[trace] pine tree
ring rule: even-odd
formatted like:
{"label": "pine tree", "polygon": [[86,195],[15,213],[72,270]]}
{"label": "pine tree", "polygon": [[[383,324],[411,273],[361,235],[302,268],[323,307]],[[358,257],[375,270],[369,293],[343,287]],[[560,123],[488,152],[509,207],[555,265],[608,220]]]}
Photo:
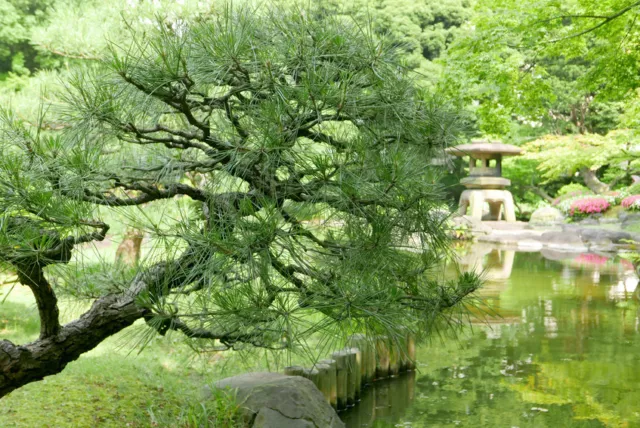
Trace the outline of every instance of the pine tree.
{"label": "pine tree", "polygon": [[[400,326],[427,333],[437,320],[455,315],[480,282],[474,275],[462,275],[454,281],[444,280],[438,268],[449,252],[438,170],[431,162],[455,136],[456,116],[419,89],[391,46],[351,20],[329,18],[317,23],[304,9],[274,10],[265,8],[234,10],[226,8],[214,18],[191,23],[159,21],[155,32],[133,33],[130,45],[112,45],[102,67],[86,67],[68,82],[63,105],[46,110],[66,125],[63,133],[50,134],[21,122],[8,111],[3,111],[0,138],[0,259],[35,296],[41,320],[40,338],[23,346],[0,340],[0,397],[25,384],[56,373],[109,336],[142,319],[161,335],[172,329],[184,333],[192,345],[221,350],[252,347],[297,350],[311,335],[325,341],[356,332],[384,333],[396,338]],[[131,271],[107,260],[90,269],[80,260],[91,244],[108,236],[110,212],[124,211],[131,224],[152,236],[153,251]],[[94,301],[89,310],[73,322],[60,326],[56,292]],[[154,216],[149,213],[171,206],[170,215]]]}

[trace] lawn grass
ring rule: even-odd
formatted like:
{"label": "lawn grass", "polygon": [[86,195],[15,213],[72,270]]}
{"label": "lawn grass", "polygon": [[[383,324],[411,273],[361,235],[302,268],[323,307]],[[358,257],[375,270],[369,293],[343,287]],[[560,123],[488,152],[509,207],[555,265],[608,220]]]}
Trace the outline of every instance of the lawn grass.
{"label": "lawn grass", "polygon": [[[231,398],[219,393],[214,399],[203,402],[202,387],[220,378],[251,369],[261,369],[264,365],[260,359],[244,360],[232,353],[218,353],[195,355],[179,336],[155,337],[143,350],[137,343],[143,333],[149,331],[143,323],[139,323],[106,340],[96,348],[68,365],[62,373],[25,386],[0,399],[0,427],[145,427],[236,426],[236,406]],[[24,344],[38,336],[39,322],[33,300],[27,289],[18,286],[2,303],[9,286],[0,286],[0,338]],[[61,305],[63,321],[69,320],[78,314],[84,305],[67,303]]]}
{"label": "lawn grass", "polygon": [[[219,427],[239,427],[237,406],[228,391],[217,391],[212,399],[204,401],[203,387],[225,377],[252,371],[281,371],[286,365],[299,364],[308,365],[311,355],[302,356],[288,353],[252,352],[224,352],[196,353],[190,348],[181,334],[154,335],[142,320],[109,338],[93,350],[84,354],[61,373],[27,385],[0,399],[0,427]],[[39,331],[39,319],[34,299],[29,289],[19,285],[0,285],[0,340],[5,339],[18,344],[27,343],[37,338]],[[76,318],[88,307],[89,303],[63,299],[60,303],[61,320],[64,324]],[[335,349],[328,349],[316,349],[324,355]],[[320,344],[310,344],[313,349]]]}

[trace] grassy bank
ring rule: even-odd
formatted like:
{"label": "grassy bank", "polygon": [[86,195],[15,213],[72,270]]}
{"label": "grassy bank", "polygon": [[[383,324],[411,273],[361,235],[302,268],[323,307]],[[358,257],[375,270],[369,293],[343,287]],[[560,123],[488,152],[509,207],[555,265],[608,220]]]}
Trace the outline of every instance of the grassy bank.
{"label": "grassy bank", "polygon": [[[137,324],[109,339],[68,366],[62,373],[28,385],[17,390],[0,400],[0,427],[135,427],[158,426],[165,427],[210,426],[235,426],[235,404],[223,394],[203,403],[201,392],[204,385],[217,379],[248,370],[263,369],[266,364],[262,358],[244,356],[236,353],[216,353],[197,355],[183,342],[180,336],[155,337],[142,349],[139,342],[149,330],[143,324]],[[0,306],[0,338],[23,344],[36,337],[39,331],[39,322],[33,300],[27,289],[16,287]],[[82,310],[82,305],[68,302],[63,305],[63,320],[70,320]],[[0,303],[9,290],[9,286],[0,286]]]}

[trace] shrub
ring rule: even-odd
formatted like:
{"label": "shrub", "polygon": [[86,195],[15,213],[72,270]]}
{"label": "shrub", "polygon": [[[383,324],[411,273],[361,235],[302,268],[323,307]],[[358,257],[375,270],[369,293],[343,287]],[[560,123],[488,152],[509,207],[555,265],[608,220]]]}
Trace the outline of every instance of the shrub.
{"label": "shrub", "polygon": [[621,205],[624,208],[628,210],[640,210],[640,195],[632,195],[627,197],[622,200]]}
{"label": "shrub", "polygon": [[634,183],[627,187],[627,191],[629,195],[640,194],[640,182],[636,183]]}
{"label": "shrub", "polygon": [[624,191],[610,191],[601,196],[604,197],[612,206],[615,205],[619,205],[620,203],[627,195]]}
{"label": "shrub", "polygon": [[586,217],[592,214],[597,214],[605,212],[610,206],[610,204],[605,198],[601,197],[592,197],[590,198],[578,199],[573,201],[569,209],[569,215],[574,218],[579,218]]}
{"label": "shrub", "polygon": [[582,194],[592,194],[593,192],[585,186],[581,184],[577,183],[571,183],[561,187],[557,192],[557,196],[560,197],[569,194],[577,192],[582,192]]}

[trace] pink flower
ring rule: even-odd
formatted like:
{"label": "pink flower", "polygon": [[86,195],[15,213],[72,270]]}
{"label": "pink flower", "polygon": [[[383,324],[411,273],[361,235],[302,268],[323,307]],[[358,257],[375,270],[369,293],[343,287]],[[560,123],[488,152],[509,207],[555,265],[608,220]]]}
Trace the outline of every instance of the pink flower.
{"label": "pink flower", "polygon": [[633,206],[635,202],[640,200],[640,195],[632,195],[627,197],[622,200],[621,205],[623,208],[628,209],[632,206]]}
{"label": "pink flower", "polygon": [[569,210],[570,216],[579,215],[585,215],[592,214],[601,213],[607,210],[610,206],[609,202],[605,198],[597,197],[593,197],[591,198],[579,199],[574,201],[571,205]]}

